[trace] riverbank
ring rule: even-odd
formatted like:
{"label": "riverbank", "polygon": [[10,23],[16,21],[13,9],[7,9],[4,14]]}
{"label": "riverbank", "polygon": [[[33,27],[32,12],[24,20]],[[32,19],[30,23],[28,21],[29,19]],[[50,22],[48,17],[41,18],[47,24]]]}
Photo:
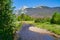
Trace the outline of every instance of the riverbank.
{"label": "riverbank", "polygon": [[49,34],[54,36],[58,38],[60,38],[60,25],[53,24],[45,23],[35,23],[35,25],[36,27],[48,30],[50,33]]}

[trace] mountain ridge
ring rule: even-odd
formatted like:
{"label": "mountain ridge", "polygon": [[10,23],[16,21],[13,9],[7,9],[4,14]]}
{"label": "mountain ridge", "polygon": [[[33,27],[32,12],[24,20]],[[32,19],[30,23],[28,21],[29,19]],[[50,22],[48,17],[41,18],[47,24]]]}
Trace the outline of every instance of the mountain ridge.
{"label": "mountain ridge", "polygon": [[37,6],[39,7],[31,8],[26,8],[23,10],[19,9],[21,10],[18,10],[18,14],[25,13],[28,15],[35,17],[51,17],[52,16],[54,12],[59,12],[60,14],[60,7],[53,7],[41,6]]}

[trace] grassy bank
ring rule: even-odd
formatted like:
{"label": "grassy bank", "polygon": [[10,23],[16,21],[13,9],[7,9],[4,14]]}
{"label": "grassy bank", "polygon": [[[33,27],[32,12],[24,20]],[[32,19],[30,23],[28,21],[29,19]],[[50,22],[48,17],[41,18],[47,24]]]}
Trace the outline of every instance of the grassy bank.
{"label": "grassy bank", "polygon": [[60,25],[47,23],[35,23],[35,25],[36,27],[45,29],[50,31],[56,34],[60,35]]}
{"label": "grassy bank", "polygon": [[21,29],[23,24],[25,23],[32,24],[35,22],[33,21],[17,21],[16,24],[16,29],[17,31]]}
{"label": "grassy bank", "polygon": [[14,30],[19,31],[22,27],[22,25],[23,23],[19,21],[17,21],[16,24],[16,29]]}

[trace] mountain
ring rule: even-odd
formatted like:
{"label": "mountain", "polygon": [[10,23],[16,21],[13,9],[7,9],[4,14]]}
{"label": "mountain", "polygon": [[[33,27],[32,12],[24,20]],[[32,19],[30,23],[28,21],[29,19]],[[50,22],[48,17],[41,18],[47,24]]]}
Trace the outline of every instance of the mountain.
{"label": "mountain", "polygon": [[60,7],[53,7],[41,6],[37,6],[39,7],[31,8],[25,8],[23,11],[22,8],[18,11],[19,15],[21,13],[26,13],[26,14],[31,16],[34,17],[51,17],[52,16],[54,12],[59,12],[60,14]]}

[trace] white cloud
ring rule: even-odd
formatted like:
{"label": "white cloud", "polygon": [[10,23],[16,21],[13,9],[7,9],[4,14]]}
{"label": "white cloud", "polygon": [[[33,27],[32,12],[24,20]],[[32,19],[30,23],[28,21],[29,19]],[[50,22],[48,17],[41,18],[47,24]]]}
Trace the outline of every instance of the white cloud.
{"label": "white cloud", "polygon": [[37,8],[35,6],[31,8]]}
{"label": "white cloud", "polygon": [[22,9],[23,10],[29,7],[27,6],[23,6]]}

